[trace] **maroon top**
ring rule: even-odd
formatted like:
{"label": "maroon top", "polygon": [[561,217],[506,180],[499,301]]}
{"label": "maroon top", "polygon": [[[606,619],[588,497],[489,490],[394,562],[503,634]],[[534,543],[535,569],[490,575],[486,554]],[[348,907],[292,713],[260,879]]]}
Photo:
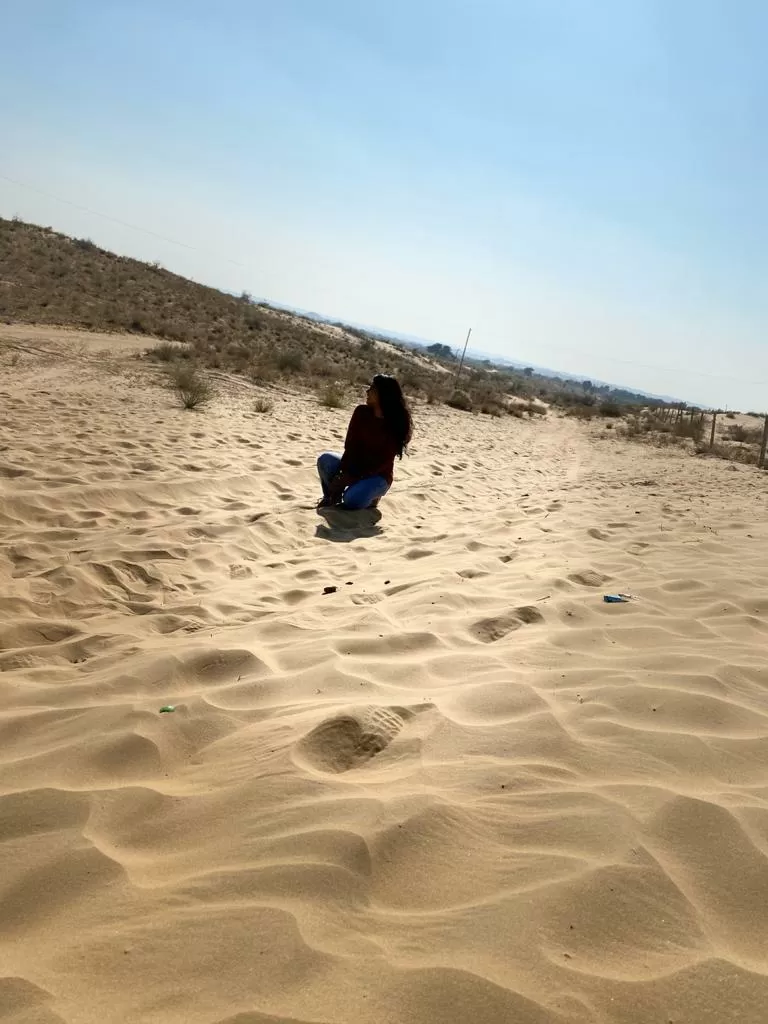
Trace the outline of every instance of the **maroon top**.
{"label": "maroon top", "polygon": [[398,453],[398,446],[384,420],[376,416],[372,408],[366,405],[360,405],[355,410],[349,423],[341,465],[341,470],[356,479],[361,479],[373,476],[383,476],[391,486],[393,478],[394,459]]}

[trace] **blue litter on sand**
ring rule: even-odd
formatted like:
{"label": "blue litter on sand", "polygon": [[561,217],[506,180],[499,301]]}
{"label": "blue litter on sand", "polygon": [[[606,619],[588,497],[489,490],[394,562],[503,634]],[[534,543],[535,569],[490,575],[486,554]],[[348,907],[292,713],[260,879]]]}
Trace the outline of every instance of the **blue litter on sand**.
{"label": "blue litter on sand", "polygon": [[604,603],[626,603],[629,601],[629,597],[625,595],[617,594],[608,594],[604,596]]}

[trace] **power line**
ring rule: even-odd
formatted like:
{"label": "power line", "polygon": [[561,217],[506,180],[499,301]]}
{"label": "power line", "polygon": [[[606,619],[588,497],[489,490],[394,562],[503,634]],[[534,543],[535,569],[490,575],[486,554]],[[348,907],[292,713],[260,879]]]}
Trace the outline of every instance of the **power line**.
{"label": "power line", "polygon": [[624,365],[652,370],[656,372],[686,374],[710,379],[725,380],[745,384],[755,384],[763,387],[767,382],[761,381],[748,380],[719,373],[708,373],[687,368],[667,367],[624,359],[606,354],[589,353],[570,347],[547,344],[542,347],[591,359],[603,359]]}
{"label": "power line", "polygon": [[[105,220],[191,251],[202,251],[199,247],[166,236],[145,227],[133,224],[78,203],[55,195],[30,184],[11,177],[0,171],[0,178],[14,185],[28,190],[44,197]],[[245,265],[225,257],[219,257],[228,263],[246,269]]]}

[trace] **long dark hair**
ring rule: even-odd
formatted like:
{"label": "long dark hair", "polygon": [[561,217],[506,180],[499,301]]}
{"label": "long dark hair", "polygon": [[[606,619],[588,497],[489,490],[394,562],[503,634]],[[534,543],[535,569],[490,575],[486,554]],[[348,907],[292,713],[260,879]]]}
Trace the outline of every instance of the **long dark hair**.
{"label": "long dark hair", "polygon": [[397,443],[397,454],[401,459],[412,437],[413,429],[412,418],[400,385],[395,377],[378,373],[373,379],[372,384],[376,391],[384,420]]}

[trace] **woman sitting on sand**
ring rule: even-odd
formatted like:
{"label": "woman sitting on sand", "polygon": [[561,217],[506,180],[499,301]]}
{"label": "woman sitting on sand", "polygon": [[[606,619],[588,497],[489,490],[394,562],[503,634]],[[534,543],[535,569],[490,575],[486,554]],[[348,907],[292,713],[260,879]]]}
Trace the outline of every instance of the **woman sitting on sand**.
{"label": "woman sitting on sand", "polygon": [[377,506],[379,499],[386,494],[392,483],[395,456],[401,458],[412,437],[412,420],[399,383],[394,377],[378,373],[367,390],[366,404],[356,408],[349,423],[343,456],[328,451],[319,457],[317,465],[324,496],[317,507],[322,508],[337,506],[347,510],[358,510]]}

